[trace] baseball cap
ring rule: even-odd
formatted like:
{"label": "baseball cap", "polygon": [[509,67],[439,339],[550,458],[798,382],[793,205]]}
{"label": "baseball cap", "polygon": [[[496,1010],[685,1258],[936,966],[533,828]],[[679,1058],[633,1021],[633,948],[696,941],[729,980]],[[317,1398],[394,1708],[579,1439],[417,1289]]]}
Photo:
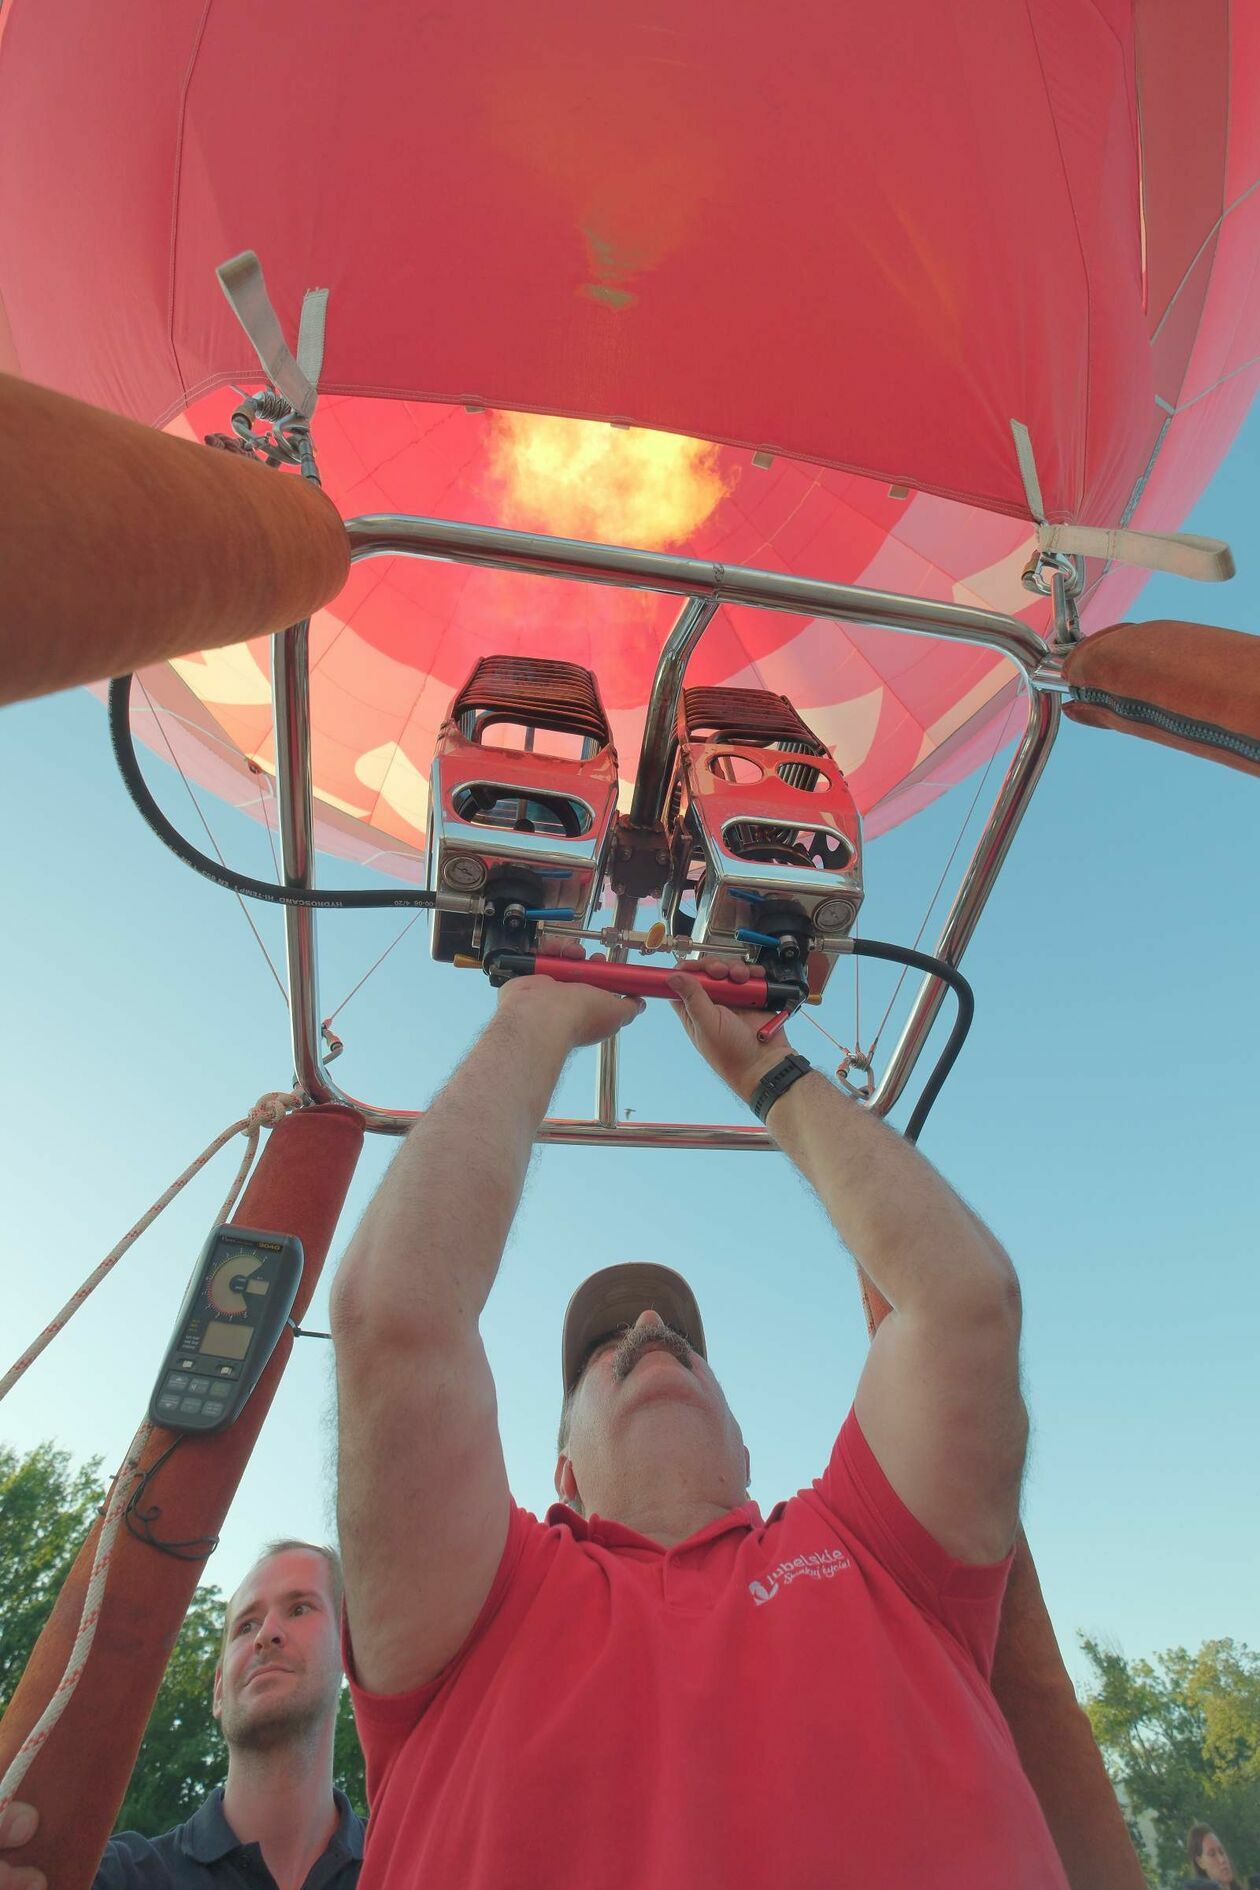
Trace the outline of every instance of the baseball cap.
{"label": "baseball cap", "polygon": [[706,1343],[698,1303],[688,1283],[674,1270],[654,1262],[624,1262],[605,1268],[588,1277],[575,1291],[566,1310],[562,1339],[562,1370],[565,1395],[576,1382],[588,1351],[599,1341],[633,1324],[645,1309],[655,1310],[665,1324],[682,1335],[696,1352],[707,1359]]}

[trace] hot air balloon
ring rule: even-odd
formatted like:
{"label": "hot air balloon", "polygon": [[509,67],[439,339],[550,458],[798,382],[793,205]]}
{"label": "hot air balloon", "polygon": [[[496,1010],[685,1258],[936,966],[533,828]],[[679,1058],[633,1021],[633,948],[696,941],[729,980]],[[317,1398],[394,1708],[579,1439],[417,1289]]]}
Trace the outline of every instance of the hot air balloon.
{"label": "hot air balloon", "polygon": [[[59,503],[21,524],[28,552],[37,529],[74,536],[93,524],[116,546],[116,601],[178,540],[146,529],[139,500],[100,526],[112,465],[134,466],[154,519],[190,462],[156,449],[218,439],[234,572],[246,572],[257,482],[318,474],[328,506],[297,517],[324,547],[311,596],[270,581],[210,622],[205,583],[163,641],[136,643],[130,725],[196,782],[251,808],[258,770],[276,781],[284,842],[296,1061],[314,1104],[344,1103],[320,1043],[314,978],[314,849],[381,870],[379,902],[432,903],[435,957],[518,956],[564,926],[630,936],[647,899],[683,942],[733,949],[748,933],[765,959],[768,989],[786,947],[782,906],[804,898],[794,873],[829,876],[796,931],[799,998],[818,995],[850,941],[861,899],[861,846],[1011,746],[996,801],[945,927],[934,960],[953,973],[1046,759],[1064,700],[1082,718],[1260,767],[1260,704],[1235,643],[1205,658],[1186,625],[1136,639],[1117,626],[1150,567],[1228,576],[1226,550],[1175,529],[1231,440],[1260,377],[1260,25],[1230,1],[762,9],[680,0],[666,16],[477,0],[448,11],[148,0],[118,20],[80,0],[14,0],[0,21],[0,369],[172,438],[155,443],[151,476],[135,436],[106,428],[94,460],[96,483],[75,467],[88,422],[56,402],[26,423],[49,448],[39,489]],[[1007,1707],[1048,1808],[1059,1778],[1078,1777],[1035,1722],[1056,1685],[1026,1566],[1006,1658]],[[550,1125],[554,1139],[751,1143],[758,1130],[617,1121],[614,1056],[591,1121]],[[874,1105],[886,1109],[906,1085],[945,987],[927,977]],[[104,679],[70,594],[62,664],[38,654],[30,688]],[[183,576],[214,563],[214,543],[189,540]],[[398,1131],[399,1113],[355,1101],[371,1128]]]}

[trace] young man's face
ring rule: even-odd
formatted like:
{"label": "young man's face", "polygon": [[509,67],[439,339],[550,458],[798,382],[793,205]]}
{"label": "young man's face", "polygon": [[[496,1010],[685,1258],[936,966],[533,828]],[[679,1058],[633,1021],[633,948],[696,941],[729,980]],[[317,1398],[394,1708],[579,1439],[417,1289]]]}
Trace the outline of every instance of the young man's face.
{"label": "young man's face", "polygon": [[215,1677],[213,1709],[230,1747],[267,1749],[301,1738],[335,1713],[342,1678],[336,1609],[329,1561],[314,1550],[295,1549],[268,1556],[251,1571],[228,1605],[225,1649]]}

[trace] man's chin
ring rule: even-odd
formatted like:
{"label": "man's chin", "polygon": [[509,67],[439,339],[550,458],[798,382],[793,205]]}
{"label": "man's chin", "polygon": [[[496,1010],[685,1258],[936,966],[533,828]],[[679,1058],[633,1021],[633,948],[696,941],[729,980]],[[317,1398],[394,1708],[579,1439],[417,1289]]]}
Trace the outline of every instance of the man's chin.
{"label": "man's chin", "polygon": [[[693,1372],[683,1363],[667,1354],[652,1354],[639,1361],[620,1389],[626,1410],[646,1408],[658,1403],[685,1406],[694,1410],[704,1409],[706,1402]],[[653,1363],[658,1356],[662,1363]]]}
{"label": "man's chin", "polygon": [[224,1737],[229,1746],[237,1749],[259,1751],[274,1750],[304,1738],[323,1716],[324,1710],[322,1703],[291,1700],[273,1703],[262,1700],[237,1706],[232,1712],[223,1714],[222,1725]]}

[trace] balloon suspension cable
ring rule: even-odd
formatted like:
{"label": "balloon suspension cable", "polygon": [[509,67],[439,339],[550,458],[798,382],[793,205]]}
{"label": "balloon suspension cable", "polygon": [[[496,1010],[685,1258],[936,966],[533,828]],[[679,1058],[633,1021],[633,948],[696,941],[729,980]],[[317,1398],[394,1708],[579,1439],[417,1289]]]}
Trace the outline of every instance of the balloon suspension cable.
{"label": "balloon suspension cable", "polygon": [[[947,1040],[904,1130],[904,1138],[913,1143],[917,1141],[931,1109],[963,1046],[974,1016],[974,994],[969,983],[957,968],[934,956],[917,950],[874,940],[854,938],[850,946],[855,955],[881,959],[925,972],[948,984],[958,1002],[955,1019]],[[869,1068],[869,1057],[859,1059]]]}
{"label": "balloon suspension cable", "polygon": [[417,922],[422,915],[418,911],[413,916],[346,995],[334,1008],[323,1021],[322,1029],[326,1035],[331,1035],[330,1026],[335,1018],[361,989]]}
{"label": "balloon suspension cable", "polygon": [[[914,950],[918,950],[931,917],[959,851],[997,756],[1005,744],[1015,706],[1027,694],[1021,683],[1017,683],[1016,691],[1009,705],[997,739],[986,763],[935,888],[924,911],[923,918],[914,941]],[[887,1005],[869,1045],[862,1051],[860,1032],[855,1025],[855,1049],[868,1065],[873,1062],[881,1037],[896,1004],[910,966],[908,960],[904,965]],[[855,963],[855,1007],[857,1002],[857,967]]]}
{"label": "balloon suspension cable", "polygon": [[[19,1748],[0,1782],[0,1817],[12,1803],[29,1768],[68,1705],[86,1665],[102,1610],[105,1588],[119,1528],[125,1520],[129,1531],[168,1553],[199,1560],[214,1546],[211,1541],[168,1544],[156,1540],[148,1526],[159,1511],[138,1512],[137,1506],[149,1482],[180,1441],[179,1437],[146,1473],[139,1468],[154,1427],[147,1419],[136,1433],[112,1485],[105,1508],[76,1637],[65,1669],[40,1719]],[[246,1150],[215,1222],[228,1222],[253,1162],[262,1125],[273,1126],[301,1102],[292,1092],[272,1092],[262,1096],[245,1117],[227,1127],[177,1179],[117,1244],[39,1336],[0,1381],[1,1400],[123,1255],[174,1198],[235,1134],[246,1134]]]}
{"label": "balloon suspension cable", "polygon": [[437,896],[428,890],[400,891],[329,890],[278,885],[238,873],[195,848],[162,812],[141,771],[130,726],[130,700],[133,677],[129,674],[111,681],[108,694],[110,735],[115,759],[127,791],[146,824],[173,853],[196,872],[239,896],[285,906],[335,910],[386,908],[433,909]]}
{"label": "balloon suspension cable", "polygon": [[247,760],[249,771],[257,777],[259,809],[262,823],[266,832],[277,883],[282,879],[281,871],[268,809],[267,798],[264,792],[264,784],[268,778],[262,768],[255,761]]}
{"label": "balloon suspension cable", "polygon": [[[855,1024],[855,1048],[845,1045],[827,1030],[810,1011],[802,1011],[802,1015],[814,1026],[841,1055],[841,1064],[837,1071],[837,1078],[845,1089],[862,1100],[867,1100],[872,1092],[870,1057],[859,1049],[860,1038]],[[848,1080],[850,1071],[855,1068],[865,1074],[867,1080],[861,1084],[855,1084]],[[855,965],[855,988],[857,982]]]}
{"label": "balloon suspension cable", "polygon": [[[170,740],[163,722],[141,677],[139,683],[150,712],[161,734],[172,763],[178,773],[217,857],[222,865],[226,863],[203,810],[199,804]],[[256,925],[238,892],[236,896],[238,905],[263,955],[287,1011],[289,1007],[287,990]],[[270,842],[271,834],[263,814]],[[271,856],[275,859],[274,843]]]}
{"label": "balloon suspension cable", "polygon": [[[847,944],[854,956],[876,958],[928,973],[950,986],[957,1000],[957,1012],[950,1034],[912,1113],[904,1133],[905,1140],[916,1143],[931,1110],[963,1046],[974,1016],[974,994],[968,980],[954,967],[932,955],[898,945],[854,937]],[[871,1092],[870,1082],[855,1085],[847,1080],[850,1067],[858,1069],[866,1079],[870,1077],[870,1055],[848,1050],[815,1019],[807,1008],[802,1007],[801,1014],[844,1055],[838,1078],[849,1092],[865,1102]]]}

